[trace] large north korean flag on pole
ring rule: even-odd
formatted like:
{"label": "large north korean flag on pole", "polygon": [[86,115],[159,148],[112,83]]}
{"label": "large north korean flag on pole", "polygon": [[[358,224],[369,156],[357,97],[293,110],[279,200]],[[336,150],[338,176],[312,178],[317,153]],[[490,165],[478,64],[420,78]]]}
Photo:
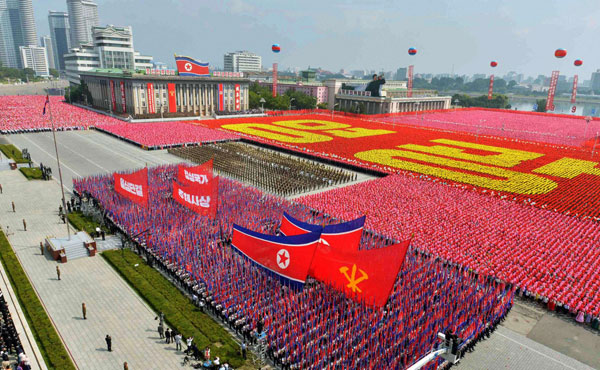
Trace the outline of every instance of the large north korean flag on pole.
{"label": "large north korean flag on pole", "polygon": [[321,230],[321,243],[337,248],[345,250],[358,250],[366,218],[365,216],[359,218],[348,222],[324,226],[324,227],[299,221],[285,212],[280,229],[280,233],[287,236],[296,235],[308,232],[313,232]]}
{"label": "large north korean flag on pole", "polygon": [[365,303],[380,307],[384,305],[387,301],[401,267],[403,263],[410,244],[410,240],[401,243],[377,249],[358,251],[345,251],[322,245],[317,249],[314,256],[310,275],[323,282],[330,284],[343,292],[349,297]]}
{"label": "large north korean flag on pole", "polygon": [[177,69],[180,76],[210,76],[209,67],[209,63],[202,63],[193,59],[193,58],[182,56],[176,56],[175,57]]}
{"label": "large north korean flag on pole", "polygon": [[305,282],[309,267],[311,263],[320,238],[320,232],[309,233],[293,236],[275,236],[258,233],[234,224],[232,240],[232,247],[238,252],[271,273],[284,280],[284,282],[295,285],[301,285]]}
{"label": "large north korean flag on pole", "polygon": [[180,164],[178,167],[178,176],[177,180],[181,183],[191,185],[191,184],[202,185],[211,183],[213,176],[213,161],[212,159],[200,165],[193,167],[187,167]]}
{"label": "large north korean flag on pole", "polygon": [[137,204],[147,206],[148,202],[148,168],[143,169],[130,174],[124,174],[114,173],[114,188],[117,193]]}
{"label": "large north korean flag on pole", "polygon": [[215,218],[218,198],[217,183],[218,185],[218,178],[216,178],[209,183],[201,185],[196,184],[188,185],[179,185],[177,182],[173,182],[173,191],[172,196],[177,202],[199,214]]}

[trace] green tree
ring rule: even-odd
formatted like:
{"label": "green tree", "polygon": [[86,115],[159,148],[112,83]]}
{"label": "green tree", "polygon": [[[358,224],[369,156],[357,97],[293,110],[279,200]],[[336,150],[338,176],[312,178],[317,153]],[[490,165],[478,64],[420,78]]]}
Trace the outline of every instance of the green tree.
{"label": "green tree", "polygon": [[288,90],[284,95],[288,97],[291,102],[292,97],[294,99],[292,103],[293,106],[298,109],[315,109],[317,101],[316,97],[313,97],[304,93],[298,91]]}
{"label": "green tree", "polygon": [[536,111],[539,112],[546,112],[546,108],[547,100],[545,99],[537,99],[536,102],[537,107]]}
{"label": "green tree", "polygon": [[317,106],[317,108],[322,109],[326,109],[328,108],[328,104],[325,102],[321,102],[323,103],[318,103]]}
{"label": "green tree", "polygon": [[50,68],[49,71],[51,75],[52,76],[56,78],[58,78],[60,74],[58,73],[60,72],[55,69]]}
{"label": "green tree", "polygon": [[92,103],[92,96],[85,82],[81,81],[80,85],[71,87],[67,91],[65,95],[65,100],[71,103]]}

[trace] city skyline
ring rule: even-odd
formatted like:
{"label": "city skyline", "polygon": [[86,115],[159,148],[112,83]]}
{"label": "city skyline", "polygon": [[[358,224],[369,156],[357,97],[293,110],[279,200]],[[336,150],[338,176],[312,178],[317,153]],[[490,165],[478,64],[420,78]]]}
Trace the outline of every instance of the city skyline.
{"label": "city skyline", "polygon": [[[411,64],[415,64],[415,73],[504,74],[512,70],[529,76],[548,75],[557,68],[562,74],[590,76],[598,67],[595,63],[600,53],[589,46],[595,44],[595,35],[600,29],[600,7],[592,1],[586,0],[566,3],[558,1],[505,2],[501,4],[490,2],[470,3],[466,1],[436,1],[426,4],[412,4],[410,9],[390,1],[375,1],[370,3],[333,1],[326,3],[312,1],[282,3],[271,0],[258,2],[238,0],[221,2],[197,3],[190,0],[167,2],[158,0],[132,1],[97,0],[101,25],[132,26],[136,39],[136,48],[154,56],[155,60],[173,64],[172,53],[187,55],[209,62],[212,66],[222,67],[223,54],[235,50],[248,50],[262,56],[265,68],[276,61],[285,67],[321,66],[332,71],[360,69],[393,70]],[[39,34],[48,34],[46,18],[49,10],[67,10],[66,0],[35,1],[34,10]],[[552,55],[556,48],[565,48],[570,53],[560,61]],[[272,43],[280,43],[283,52],[275,55],[269,50]],[[415,57],[408,57],[407,49],[412,46],[419,50]],[[583,59],[584,65],[578,68],[573,66],[573,59]],[[499,61],[498,67],[493,69],[488,65],[491,60]]]}

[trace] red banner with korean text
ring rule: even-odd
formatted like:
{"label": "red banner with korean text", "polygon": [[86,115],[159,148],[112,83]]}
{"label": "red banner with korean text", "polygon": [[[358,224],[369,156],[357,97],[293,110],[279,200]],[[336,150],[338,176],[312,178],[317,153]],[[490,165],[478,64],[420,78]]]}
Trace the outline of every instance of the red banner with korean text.
{"label": "red banner with korean text", "polygon": [[573,82],[572,93],[570,102],[572,103],[576,103],[577,88],[578,80],[578,75],[574,75]]}
{"label": "red banner with korean text", "polygon": [[223,84],[218,84],[218,111],[223,111],[224,109],[224,88]]}
{"label": "red banner with korean text", "polygon": [[488,100],[492,100],[493,96],[493,90],[494,78],[494,74],[490,75],[489,85],[488,92]]}
{"label": "red banner with korean text", "polygon": [[212,181],[213,177],[213,161],[212,159],[199,166],[191,167],[186,167],[182,165],[178,165],[178,177],[177,179],[180,183],[190,185],[196,184],[197,185],[203,185],[208,184]]}
{"label": "red banner with korean text", "polygon": [[148,168],[143,169],[130,174],[124,174],[114,173],[113,177],[114,179],[114,188],[117,193],[135,203],[140,205],[147,206],[148,202]]}
{"label": "red banner with korean text", "polygon": [[272,87],[272,96],[275,97],[277,96],[277,71],[278,67],[277,63],[273,63],[273,67],[272,82],[273,80]]}
{"label": "red banner with korean text", "polygon": [[167,86],[168,92],[168,96],[169,112],[174,114],[177,110],[176,101],[176,97],[175,84],[173,83],[168,83]]}
{"label": "red banner with korean text", "polygon": [[186,207],[199,214],[213,218],[214,218],[216,214],[218,193],[218,177],[209,183],[202,185],[197,184],[189,185],[180,185],[176,182],[173,182],[173,191],[172,196],[177,202]]}
{"label": "red banner with korean text", "polygon": [[112,111],[116,111],[117,107],[116,106],[116,100],[115,89],[115,85],[113,80],[110,80],[111,99],[111,107],[110,107]]}
{"label": "red banner with korean text", "polygon": [[154,91],[154,87],[152,83],[147,83],[147,94],[148,110],[150,114],[152,114],[156,113],[155,104]]}
{"label": "red banner with korean text", "polygon": [[554,111],[554,102],[553,102],[555,94],[557,84],[559,76],[559,71],[553,71],[552,74],[550,82],[550,86],[548,92],[546,107],[547,112],[548,111]]}
{"label": "red banner with korean text", "polygon": [[238,111],[241,109],[241,86],[238,84],[236,84],[235,87],[235,110]]}
{"label": "red banner with korean text", "polygon": [[411,64],[408,68],[408,72],[407,93],[407,97],[412,97],[413,89],[413,72],[414,66],[412,65]]}
{"label": "red banner with korean text", "polygon": [[126,97],[125,90],[124,81],[120,81],[121,102],[121,104],[122,112],[125,113],[126,111]]}
{"label": "red banner with korean text", "polygon": [[315,252],[310,269],[312,275],[318,280],[330,284],[343,292],[348,296],[362,302],[380,307],[385,305],[403,263],[410,244],[409,240],[383,248],[359,251],[343,250],[320,244]]}

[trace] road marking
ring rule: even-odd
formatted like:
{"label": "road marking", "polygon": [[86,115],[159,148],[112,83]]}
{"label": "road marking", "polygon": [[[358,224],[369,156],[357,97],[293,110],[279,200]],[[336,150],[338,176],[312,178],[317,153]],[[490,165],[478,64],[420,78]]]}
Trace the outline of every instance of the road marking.
{"label": "road marking", "polygon": [[551,360],[569,369],[576,370],[578,370],[577,369],[562,362],[543,353],[527,345],[507,336],[503,334],[498,331],[497,335],[501,336],[515,343],[528,349],[533,352],[538,354]]}
{"label": "road marking", "polygon": [[[70,151],[76,155],[82,158],[86,161],[99,168],[107,172],[112,172],[102,166],[98,164],[86,157],[80,154],[66,145],[62,143],[58,142],[58,140],[57,139],[57,143],[60,147],[61,146]],[[47,135],[44,134],[43,137],[49,138],[51,140],[53,139]]]}

